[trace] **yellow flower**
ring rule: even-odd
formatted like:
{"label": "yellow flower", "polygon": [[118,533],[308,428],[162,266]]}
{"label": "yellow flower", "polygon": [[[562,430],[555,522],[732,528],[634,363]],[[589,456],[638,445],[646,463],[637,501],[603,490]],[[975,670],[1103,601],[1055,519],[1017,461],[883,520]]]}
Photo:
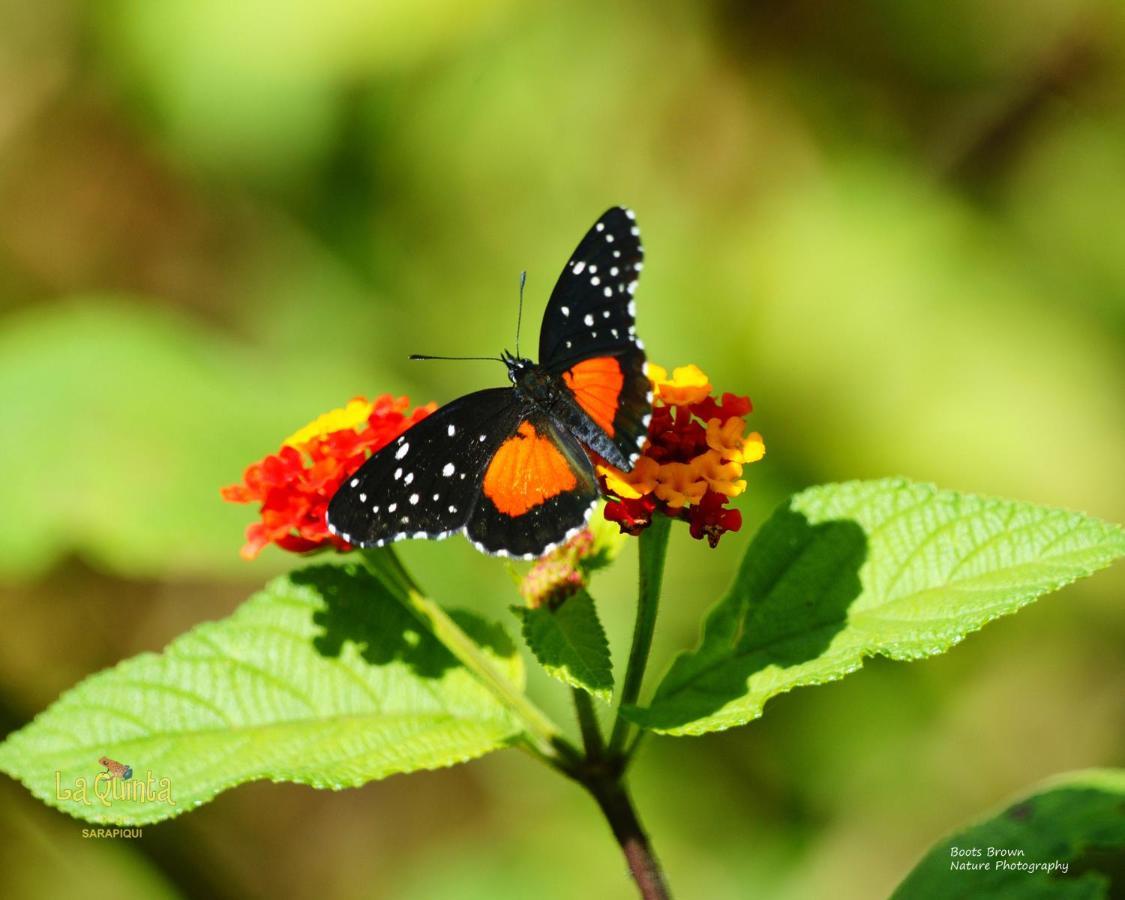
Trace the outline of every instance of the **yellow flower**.
{"label": "yellow flower", "polygon": [[745,420],[739,417],[733,417],[723,422],[717,418],[710,419],[707,424],[707,444],[711,449],[720,453],[723,458],[735,463],[745,464],[760,460],[765,454],[764,443],[759,433],[753,432],[745,438],[741,437],[745,426]]}
{"label": "yellow flower", "polygon": [[700,479],[692,464],[673,462],[659,466],[658,481],[653,493],[671,509],[675,510],[699,501],[707,490],[707,482]]}
{"label": "yellow flower", "polygon": [[711,393],[711,385],[707,376],[695,364],[674,368],[671,380],[667,376],[667,369],[649,362],[647,373],[654,386],[654,397],[670,405],[685,405],[701,401]]}
{"label": "yellow flower", "polygon": [[701,479],[710,489],[733,498],[746,490],[746,481],[740,478],[742,467],[741,462],[722,460],[725,455],[722,451],[711,449],[695,458],[690,464],[696,477]]}
{"label": "yellow flower", "polygon": [[622,498],[635,499],[654,490],[657,483],[657,474],[660,468],[656,461],[646,456],[641,456],[628,474],[608,465],[598,465],[597,472],[604,476],[608,490]]}
{"label": "yellow flower", "polygon": [[353,398],[344,408],[338,408],[323,414],[284,440],[283,446],[301,447],[319,436],[337,431],[357,428],[365,424],[373,409],[372,405],[361,398]]}

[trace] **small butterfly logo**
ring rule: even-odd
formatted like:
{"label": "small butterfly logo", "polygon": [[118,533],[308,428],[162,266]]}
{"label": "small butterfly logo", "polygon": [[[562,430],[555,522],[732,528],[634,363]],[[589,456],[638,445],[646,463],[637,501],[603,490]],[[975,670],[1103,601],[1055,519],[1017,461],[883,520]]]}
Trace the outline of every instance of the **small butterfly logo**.
{"label": "small butterfly logo", "polygon": [[112,777],[128,780],[132,778],[133,774],[132,767],[116,761],[106,756],[104,756],[98,759],[99,764],[105,767],[105,774],[108,774]]}

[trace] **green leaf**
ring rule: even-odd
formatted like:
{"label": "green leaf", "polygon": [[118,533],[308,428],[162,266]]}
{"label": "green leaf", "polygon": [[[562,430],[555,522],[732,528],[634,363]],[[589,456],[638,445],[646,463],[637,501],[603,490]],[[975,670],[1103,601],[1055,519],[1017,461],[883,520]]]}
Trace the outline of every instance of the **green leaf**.
{"label": "green leaf", "polygon": [[794,688],[833,681],[861,668],[864,657],[878,654],[897,660],[914,660],[944,652],[992,619],[1014,612],[1044,594],[1105,566],[1125,552],[1125,532],[1119,527],[1078,513],[939,490],[932,486],[893,479],[821,486],[794,496],[775,513],[753,540],[730,592],[708,616],[700,647],[679,657],[658,689],[650,707],[626,710],[632,721],[667,734],[699,734],[740,725],[760,716],[767,699]]}
{"label": "green leaf", "polygon": [[599,620],[593,599],[583,590],[567,599],[555,609],[545,606],[535,608],[511,607],[522,621],[524,638],[535,656],[551,676],[571,686],[582,689],[608,704],[612,700],[613,682],[612,665],[607,637]]}
{"label": "green leaf", "polygon": [[900,900],[944,900],[951,897],[970,897],[982,900],[1091,900],[1121,896],[1125,883],[1121,862],[1125,841],[1125,772],[1118,770],[1088,770],[1059,777],[994,816],[961,831],[934,846],[892,895]]}
{"label": "green leaf", "polygon": [[[504,745],[520,731],[504,707],[435,640],[382,583],[360,567],[314,566],[274,580],[227,619],[202,625],[176,639],[161,654],[145,653],[83,681],[0,746],[0,769],[20,780],[41,800],[81,819],[135,824],[158,821],[206,802],[221,791],[244,782],[265,779],[334,788],[352,787],[396,773],[446,766],[468,760]],[[169,779],[174,805],[134,798],[102,805],[91,792],[103,755],[134,768],[133,785],[148,777]],[[453,613],[458,625],[475,639],[505,677],[522,687],[522,661],[504,630],[465,613]],[[91,789],[90,806],[57,797],[56,774],[63,789],[85,779]]]}

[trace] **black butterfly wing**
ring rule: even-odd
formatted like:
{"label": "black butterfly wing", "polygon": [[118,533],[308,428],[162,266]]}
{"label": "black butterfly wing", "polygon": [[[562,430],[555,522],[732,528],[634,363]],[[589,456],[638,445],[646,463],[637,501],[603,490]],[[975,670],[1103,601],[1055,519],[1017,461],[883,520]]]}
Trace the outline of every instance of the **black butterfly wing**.
{"label": "black butterfly wing", "polygon": [[636,344],[633,303],[633,294],[643,263],[643,251],[634,214],[621,207],[613,207],[605,212],[581,240],[559,277],[547,304],[540,332],[539,365],[561,370],[567,362],[602,353],[611,353]]}
{"label": "black butterfly wing", "polygon": [[495,388],[468,394],[435,411],[367,460],[351,478],[343,483],[328,505],[327,522],[330,530],[353,546],[372,547],[412,537],[442,539],[464,528],[478,499],[481,475],[501,443],[516,429],[521,418],[520,403],[512,388]]}
{"label": "black butterfly wing", "polygon": [[633,212],[617,206],[606,211],[582,239],[557,281],[546,308],[540,334],[540,365],[562,378],[579,406],[606,432],[621,456],[610,461],[629,469],[633,464],[646,437],[652,406],[651,385],[645,373],[644,346],[636,336],[634,294],[643,262],[643,248]]}
{"label": "black butterfly wing", "polygon": [[466,526],[466,534],[478,550],[493,554],[531,559],[541,556],[579,531],[588,521],[599,498],[599,487],[593,465],[579,442],[543,412],[530,407],[496,449],[481,475],[478,500]]}

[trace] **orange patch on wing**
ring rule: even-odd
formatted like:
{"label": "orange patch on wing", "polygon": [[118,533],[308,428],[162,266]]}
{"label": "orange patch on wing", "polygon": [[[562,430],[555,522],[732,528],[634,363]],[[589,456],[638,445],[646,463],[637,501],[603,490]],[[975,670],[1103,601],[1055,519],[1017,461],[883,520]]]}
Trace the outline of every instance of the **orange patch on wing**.
{"label": "orange patch on wing", "polygon": [[504,441],[494,455],[484,475],[483,491],[501,513],[511,516],[519,516],[556,495],[575,488],[578,479],[564,456],[550,439],[539,435],[529,422],[523,422],[515,435]]}
{"label": "orange patch on wing", "polygon": [[595,357],[579,363],[563,373],[563,380],[573,393],[580,406],[610,437],[614,436],[614,421],[618,408],[618,401],[624,382],[624,375],[617,359],[613,357]]}

